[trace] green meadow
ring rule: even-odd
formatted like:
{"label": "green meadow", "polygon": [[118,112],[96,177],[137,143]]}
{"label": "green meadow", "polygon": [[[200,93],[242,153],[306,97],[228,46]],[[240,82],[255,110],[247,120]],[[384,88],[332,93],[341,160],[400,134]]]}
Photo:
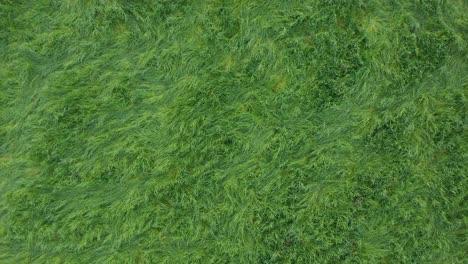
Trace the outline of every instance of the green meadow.
{"label": "green meadow", "polygon": [[468,77],[468,1],[461,0],[65,0],[0,0],[0,263],[140,263],[236,263],[389,263],[455,264],[468,262],[468,158],[467,111]]}

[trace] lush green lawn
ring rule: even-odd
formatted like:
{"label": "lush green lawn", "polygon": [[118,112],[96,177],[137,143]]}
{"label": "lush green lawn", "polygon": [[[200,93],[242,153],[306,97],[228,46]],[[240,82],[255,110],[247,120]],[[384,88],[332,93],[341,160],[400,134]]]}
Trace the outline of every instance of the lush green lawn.
{"label": "lush green lawn", "polygon": [[463,0],[153,0],[0,0],[0,263],[408,263],[466,263],[468,243],[467,123],[468,59],[468,3]]}

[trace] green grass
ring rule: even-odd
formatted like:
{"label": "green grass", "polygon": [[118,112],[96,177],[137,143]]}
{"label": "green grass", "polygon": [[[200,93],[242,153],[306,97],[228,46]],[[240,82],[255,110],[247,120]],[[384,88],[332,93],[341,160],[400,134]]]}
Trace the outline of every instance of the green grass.
{"label": "green grass", "polygon": [[467,263],[468,240],[467,125],[468,58],[467,54],[468,4],[462,0],[268,0],[0,0],[0,263],[398,263]]}

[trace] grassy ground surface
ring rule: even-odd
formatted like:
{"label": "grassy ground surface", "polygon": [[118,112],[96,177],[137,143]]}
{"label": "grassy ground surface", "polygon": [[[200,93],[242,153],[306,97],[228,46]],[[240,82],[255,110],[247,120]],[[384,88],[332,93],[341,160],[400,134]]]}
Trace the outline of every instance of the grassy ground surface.
{"label": "grassy ground surface", "polygon": [[464,0],[310,0],[306,1],[180,0],[0,0],[0,263],[466,263],[468,210],[466,110],[468,5]]}

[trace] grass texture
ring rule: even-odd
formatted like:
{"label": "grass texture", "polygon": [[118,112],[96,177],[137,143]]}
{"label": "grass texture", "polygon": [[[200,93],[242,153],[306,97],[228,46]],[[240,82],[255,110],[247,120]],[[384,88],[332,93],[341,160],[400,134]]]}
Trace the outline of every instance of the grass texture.
{"label": "grass texture", "polygon": [[461,0],[149,0],[0,0],[0,263],[404,263],[467,263],[468,206],[466,113],[468,2]]}

